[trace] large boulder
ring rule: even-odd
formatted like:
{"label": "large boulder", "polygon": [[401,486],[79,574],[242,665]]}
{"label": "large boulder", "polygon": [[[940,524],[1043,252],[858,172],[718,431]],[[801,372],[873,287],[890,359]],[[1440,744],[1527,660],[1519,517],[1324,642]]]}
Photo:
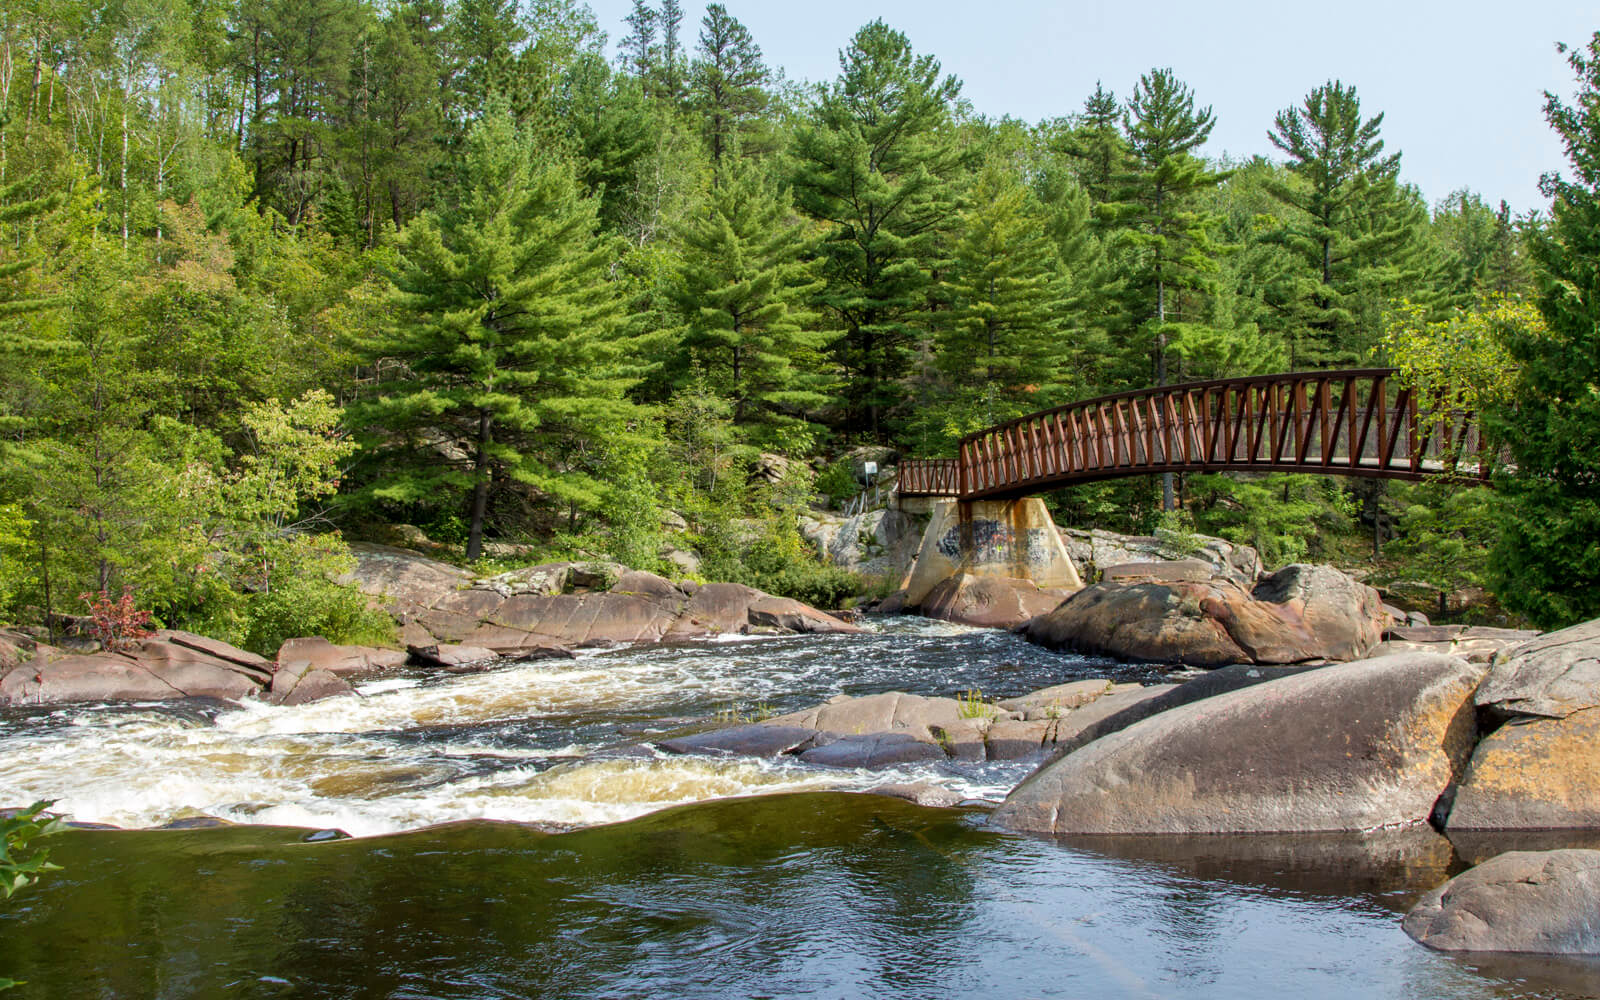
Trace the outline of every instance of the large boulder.
{"label": "large boulder", "polygon": [[992,818],[997,825],[1017,831],[1062,834],[1161,834],[1360,830],[1425,821],[1466,762],[1477,732],[1471,696],[1487,669],[1453,657],[1419,654],[1393,656],[1326,667],[1179,706],[1095,741],[1040,769],[1013,792]]}
{"label": "large boulder", "polygon": [[353,689],[344,678],[327,669],[318,666],[310,659],[299,659],[282,663],[273,677],[264,697],[269,703],[284,706],[297,706],[333,696],[352,693]]}
{"label": "large boulder", "polygon": [[1476,830],[1593,829],[1600,825],[1600,708],[1580,710],[1560,719],[1523,718],[1504,725],[1480,741],[1457,791],[1447,822],[1449,830]]}
{"label": "large boulder", "polygon": [[1600,955],[1600,922],[1594,918],[1600,907],[1600,850],[1557,850],[1546,852],[1507,852],[1462,873],[1422,898],[1402,922],[1408,935],[1430,948],[1449,951]]}
{"label": "large boulder", "polygon": [[1389,620],[1377,591],[1330,566],[1293,563],[1258,581],[1252,592],[1254,600],[1277,606],[1289,617],[1302,623],[1317,639],[1323,651],[1320,655],[1332,660],[1352,660],[1360,657],[1380,641]]}
{"label": "large boulder", "polygon": [[1530,716],[1564,718],[1572,713],[1600,706],[1600,618],[1559,631],[1548,633],[1512,649],[1497,659],[1488,678],[1478,693],[1477,704],[1504,716]]}
{"label": "large boulder", "polygon": [[936,585],[921,602],[920,613],[925,617],[973,626],[1006,629],[1014,628],[1057,607],[1068,594],[1060,590],[1042,590],[1029,580],[958,573]]}
{"label": "large boulder", "polygon": [[1278,664],[1359,658],[1378,642],[1388,621],[1375,592],[1328,567],[1290,566],[1263,580],[1252,593],[1230,579],[1189,580],[1187,564],[1180,564],[1163,582],[1135,575],[1136,582],[1100,582],[1070,597],[1054,610],[1027,623],[1020,631],[1030,640],[1050,647],[1135,660],[1212,668],[1237,663]]}

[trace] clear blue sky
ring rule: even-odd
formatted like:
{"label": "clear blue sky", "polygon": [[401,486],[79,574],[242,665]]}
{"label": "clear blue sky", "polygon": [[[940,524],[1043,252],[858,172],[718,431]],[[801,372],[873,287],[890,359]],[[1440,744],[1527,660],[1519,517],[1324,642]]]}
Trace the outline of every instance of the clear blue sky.
{"label": "clear blue sky", "polygon": [[[1565,167],[1560,147],[1541,116],[1543,90],[1571,97],[1575,79],[1554,46],[1558,40],[1581,45],[1600,27],[1600,0],[1527,0],[1518,3],[1348,0],[1330,4],[1282,2],[1099,2],[900,0],[724,0],[730,12],[748,26],[770,63],[797,80],[827,80],[837,75],[839,51],[859,26],[878,16],[908,35],[917,53],[931,53],[964,82],[963,94],[980,113],[1035,121],[1077,111],[1098,80],[1124,98],[1144,70],[1169,65],[1218,116],[1208,154],[1274,154],[1265,136],[1275,113],[1331,77],[1357,86],[1365,114],[1385,112],[1383,134],[1389,151],[1402,151],[1402,174],[1432,202],[1463,186],[1493,203],[1503,197],[1519,212],[1546,204],[1536,188],[1540,172]],[[614,44],[632,0],[587,0]],[[686,1],[684,35],[692,47],[705,5]]]}

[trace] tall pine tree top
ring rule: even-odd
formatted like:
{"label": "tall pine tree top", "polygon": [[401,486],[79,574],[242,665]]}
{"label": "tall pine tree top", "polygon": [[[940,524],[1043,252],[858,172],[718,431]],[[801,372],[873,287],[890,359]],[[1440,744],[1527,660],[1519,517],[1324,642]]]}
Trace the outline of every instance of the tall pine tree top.
{"label": "tall pine tree top", "polygon": [[782,419],[827,402],[818,391],[817,352],[833,334],[815,329],[817,317],[805,308],[804,300],[819,287],[800,255],[805,246],[804,231],[792,212],[789,191],[779,189],[753,164],[734,157],[726,165],[723,179],[701,210],[682,228],[683,262],[676,298],[687,320],[683,342],[712,388],[732,402],[734,422]]}
{"label": "tall pine tree top", "polygon": [[1268,138],[1288,156],[1289,181],[1268,184],[1273,195],[1296,212],[1287,218],[1275,238],[1301,258],[1303,269],[1283,277],[1272,296],[1287,314],[1294,337],[1293,365],[1347,363],[1361,359],[1378,334],[1373,306],[1404,277],[1419,277],[1417,238],[1426,214],[1398,184],[1399,154],[1383,155],[1382,113],[1364,120],[1355,88],[1334,80],[1314,89],[1300,105],[1279,112]]}
{"label": "tall pine tree top", "polygon": [[852,423],[876,437],[881,431],[883,411],[895,398],[888,387],[905,369],[908,349],[918,336],[912,321],[922,307],[941,228],[947,226],[955,204],[950,182],[960,154],[944,129],[961,85],[953,76],[942,77],[939,63],[929,55],[915,56],[907,37],[876,20],[860,29],[840,56],[841,72],[794,139],[796,201],[806,213],[832,225],[819,250],[825,287],[819,302],[838,316],[845,333],[836,346],[837,359],[850,377]]}

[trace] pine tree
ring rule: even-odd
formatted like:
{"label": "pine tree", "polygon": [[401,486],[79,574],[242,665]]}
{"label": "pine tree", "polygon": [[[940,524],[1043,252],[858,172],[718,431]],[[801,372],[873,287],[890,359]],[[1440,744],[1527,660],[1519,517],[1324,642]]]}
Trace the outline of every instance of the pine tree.
{"label": "pine tree", "polygon": [[1288,156],[1289,179],[1269,185],[1272,194],[1294,211],[1275,236],[1301,260],[1302,267],[1285,276],[1273,293],[1276,306],[1286,312],[1294,337],[1292,365],[1346,363],[1360,359],[1376,337],[1378,319],[1370,305],[1406,277],[1417,275],[1413,253],[1426,214],[1397,182],[1400,154],[1383,155],[1382,114],[1363,120],[1356,90],[1336,80],[1314,89],[1300,106],[1280,110],[1268,139]]}
{"label": "pine tree", "polygon": [[618,64],[642,81],[648,79],[657,63],[660,51],[657,41],[657,28],[660,15],[646,0],[634,0],[632,10],[624,19],[630,29],[619,44]]}
{"label": "pine tree", "polygon": [[1569,178],[1553,172],[1542,177],[1541,190],[1551,201],[1550,223],[1530,240],[1539,291],[1538,306],[1547,328],[1511,337],[1508,346],[1520,367],[1512,404],[1491,415],[1490,426],[1510,449],[1515,471],[1503,485],[1508,502],[1501,521],[1502,535],[1490,562],[1496,593],[1507,607],[1526,614],[1542,627],[1562,626],[1600,615],[1600,392],[1600,212],[1600,32],[1596,32],[1585,49],[1570,50],[1567,57],[1581,85],[1576,100],[1570,104],[1547,92],[1544,115],[1562,140],[1572,173]]}
{"label": "pine tree", "polygon": [[882,434],[885,410],[897,400],[893,384],[904,372],[919,332],[913,322],[924,306],[940,235],[954,207],[950,180],[958,164],[958,150],[943,131],[961,84],[953,77],[940,78],[940,64],[930,56],[915,56],[906,37],[877,20],[859,30],[841,56],[841,72],[795,137],[796,201],[805,212],[831,226],[818,251],[825,286],[818,299],[844,327],[833,351],[848,380],[846,402],[852,427],[876,437]]}
{"label": "pine tree", "polygon": [[827,399],[809,386],[816,381],[816,353],[831,334],[815,330],[816,316],[806,311],[803,302],[818,287],[800,257],[805,245],[803,231],[792,213],[789,191],[777,189],[755,166],[731,157],[723,181],[679,234],[683,257],[676,299],[687,320],[683,345],[713,391],[731,402],[734,423],[794,415]]}
{"label": "pine tree", "polygon": [[[1148,341],[1155,386],[1169,384],[1169,347],[1174,337],[1183,336],[1185,327],[1205,321],[1201,310],[1181,308],[1176,293],[1181,290],[1210,291],[1218,251],[1211,234],[1217,218],[1196,208],[1195,195],[1219,184],[1227,175],[1211,170],[1192,152],[1206,141],[1215,122],[1210,106],[1196,110],[1193,92],[1168,69],[1156,69],[1142,76],[1123,114],[1123,124],[1131,165],[1114,179],[1114,201],[1098,208],[1115,232],[1109,235],[1121,247],[1131,270],[1126,296],[1129,318],[1139,325],[1138,342]],[[1164,510],[1174,509],[1173,478],[1163,475]]]}
{"label": "pine tree", "polygon": [[1059,333],[1063,325],[1062,284],[1056,247],[1045,227],[1045,214],[1014,172],[997,163],[988,164],[967,194],[967,208],[959,214],[959,234],[953,247],[950,276],[944,282],[944,297],[950,304],[951,316],[937,341],[936,363],[950,385],[962,387],[966,403],[979,402],[985,412],[973,415],[987,425],[1057,402]]}
{"label": "pine tree", "polygon": [[[39,331],[31,320],[66,303],[68,296],[41,290],[28,281],[43,258],[23,235],[62,203],[63,197],[58,191],[36,196],[38,177],[28,176],[0,186],[0,264],[0,359],[14,372],[17,366],[66,349],[63,338]],[[10,382],[0,394],[0,457],[6,454],[4,439],[19,435],[27,427],[24,418],[6,412],[12,409],[16,385]]]}
{"label": "pine tree", "polygon": [[683,99],[686,58],[680,35],[684,13],[680,0],[662,0],[658,14],[658,20],[662,33],[661,62],[657,72],[657,96],[674,106]]}
{"label": "pine tree", "polygon": [[1208,275],[1216,271],[1216,250],[1210,232],[1218,219],[1197,207],[1195,195],[1221,184],[1228,174],[1210,170],[1193,152],[1207,139],[1215,121],[1210,107],[1195,110],[1193,93],[1168,70],[1159,68],[1142,77],[1124,114],[1124,127],[1132,165],[1115,178],[1115,202],[1101,206],[1100,212],[1117,230],[1117,238],[1131,249],[1135,272],[1130,288],[1135,319],[1145,325],[1151,345],[1152,376],[1157,386],[1168,385],[1170,325],[1184,320],[1175,308],[1174,291],[1182,289],[1210,289]]}
{"label": "pine tree", "polygon": [[703,131],[711,157],[714,174],[720,170],[730,143],[744,137],[759,120],[768,103],[766,88],[771,74],[764,64],[761,51],[744,25],[728,14],[723,4],[711,3],[707,7],[698,41],[699,58],[691,66],[691,103],[703,118]]}
{"label": "pine tree", "polygon": [[1095,204],[1111,200],[1115,178],[1122,171],[1129,152],[1119,127],[1122,110],[1113,92],[1106,90],[1097,80],[1096,91],[1085,100],[1083,112],[1078,117],[1076,126],[1066,138],[1064,150],[1077,160],[1079,180]]}
{"label": "pine tree", "polygon": [[611,252],[594,238],[596,204],[579,196],[567,167],[533,163],[527,144],[501,108],[474,125],[466,139],[455,206],[441,213],[423,213],[401,238],[402,269],[394,280],[403,320],[369,346],[370,356],[401,363],[405,374],[362,410],[359,419],[386,432],[391,448],[409,445],[411,455],[393,454],[373,493],[382,500],[427,503],[444,490],[468,493],[468,559],[478,559],[495,487],[514,480],[574,509],[596,504],[604,492],[572,456],[628,413],[621,396],[628,383],[618,364],[619,345],[608,336],[614,306],[605,277]]}

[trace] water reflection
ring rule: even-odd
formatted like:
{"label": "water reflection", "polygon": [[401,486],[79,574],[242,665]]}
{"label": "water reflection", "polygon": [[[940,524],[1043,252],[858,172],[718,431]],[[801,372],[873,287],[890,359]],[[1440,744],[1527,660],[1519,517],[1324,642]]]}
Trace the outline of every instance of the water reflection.
{"label": "water reflection", "polygon": [[66,870],[0,912],[0,970],[34,981],[26,996],[603,997],[1297,997],[1574,997],[1592,994],[1581,962],[1544,977],[1523,965],[1464,962],[1414,946],[1399,930],[1392,893],[1420,891],[1440,873],[1438,844],[1416,837],[1217,839],[1209,843],[1056,843],[993,833],[973,811],[924,809],[876,796],[821,793],[721,801],[663,811],[623,824],[552,835],[510,824],[465,823],[370,839],[304,845],[297,832],[255,827],[202,831],[68,834],[56,851]]}

